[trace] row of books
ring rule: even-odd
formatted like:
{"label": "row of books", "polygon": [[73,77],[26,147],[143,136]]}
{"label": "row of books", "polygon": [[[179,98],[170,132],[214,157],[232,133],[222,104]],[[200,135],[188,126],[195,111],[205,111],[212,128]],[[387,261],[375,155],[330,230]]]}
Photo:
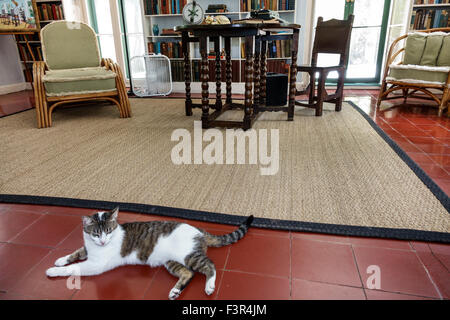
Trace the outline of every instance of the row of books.
{"label": "row of books", "polygon": [[262,9],[266,9],[275,11],[284,10],[294,10],[295,8],[295,0],[241,0],[241,11],[247,12],[248,11]]}
{"label": "row of books", "polygon": [[[33,62],[33,58],[30,52],[25,43],[17,43],[17,45],[19,52],[20,57],[22,61],[27,62]],[[30,44],[30,48],[33,54],[36,61],[43,61],[41,45],[40,42],[38,45]]]}
{"label": "row of books", "polygon": [[415,5],[420,4],[443,4],[450,3],[450,0],[415,0],[414,3]]}
{"label": "row of books", "polygon": [[183,7],[187,4],[187,0],[144,0],[144,9],[146,15],[167,14],[178,14],[182,13]]}
{"label": "row of books", "polygon": [[60,20],[64,19],[63,9],[62,8],[62,4],[48,4],[42,3],[44,4],[38,4],[37,6],[37,10],[38,16],[41,21],[44,20]]}
{"label": "row of books", "polygon": [[[268,49],[268,57],[271,58],[281,58],[290,57],[291,55],[291,41],[287,40],[276,40],[274,41],[270,41],[267,43]],[[245,54],[245,43],[241,43],[241,56],[243,59],[246,55]]]}
{"label": "row of books", "polygon": [[410,29],[415,30],[422,30],[426,29],[435,28],[450,27],[449,12],[448,10],[434,9],[417,9],[412,12]]}
{"label": "row of books", "polygon": [[[187,0],[144,0],[144,9],[146,15],[167,14],[178,14],[182,13],[183,7],[187,4]],[[241,0],[241,11],[245,12],[264,8],[275,11],[282,10],[295,10],[295,0]]]}
{"label": "row of books", "polygon": [[[245,66],[245,61],[239,60],[231,60],[232,68],[232,82],[245,82],[245,76],[244,72]],[[185,82],[184,73],[184,61],[176,60],[171,60],[171,66],[172,82]],[[289,70],[289,64],[284,60],[267,60],[267,72],[273,72],[287,74]],[[200,81],[201,60],[193,60],[191,63],[191,74],[192,78],[191,81],[196,82]],[[209,60],[209,82],[216,82],[216,69],[215,60]],[[226,82],[226,62],[222,60],[221,63],[221,82]]]}
{"label": "row of books", "polygon": [[148,42],[148,52],[150,53],[154,53],[158,54],[159,53],[168,57],[169,58],[181,58],[183,57],[182,50],[182,46],[181,41],[179,42]]}

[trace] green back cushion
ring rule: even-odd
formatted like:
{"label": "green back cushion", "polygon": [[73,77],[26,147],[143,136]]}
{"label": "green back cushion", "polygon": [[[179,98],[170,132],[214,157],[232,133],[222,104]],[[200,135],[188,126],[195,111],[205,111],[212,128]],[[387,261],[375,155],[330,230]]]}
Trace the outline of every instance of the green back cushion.
{"label": "green back cushion", "polygon": [[41,30],[41,39],[43,46],[44,59],[50,69],[67,69],[87,67],[96,67],[100,66],[100,58],[96,35],[90,27],[83,23],[75,25],[65,21],[58,21],[48,25]]}
{"label": "green back cushion", "polygon": [[442,45],[437,61],[436,65],[439,66],[450,66],[450,34],[444,37],[443,38]]}
{"label": "green back cushion", "polygon": [[443,35],[434,35],[430,34],[426,39],[426,44],[419,64],[421,65],[432,66],[436,66],[437,59],[440,52],[443,40]]}
{"label": "green back cushion", "polygon": [[408,36],[406,42],[405,49],[404,64],[414,64],[416,65],[420,63],[425,47],[426,43],[427,37],[421,34],[417,33],[413,33]]}

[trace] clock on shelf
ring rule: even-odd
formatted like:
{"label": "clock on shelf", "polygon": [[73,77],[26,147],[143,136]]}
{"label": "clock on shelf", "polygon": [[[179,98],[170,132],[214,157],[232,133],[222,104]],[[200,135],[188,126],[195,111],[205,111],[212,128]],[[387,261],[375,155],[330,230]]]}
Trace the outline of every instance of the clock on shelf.
{"label": "clock on shelf", "polygon": [[195,0],[191,2],[186,4],[183,9],[182,14],[184,21],[188,24],[200,24],[203,22],[204,16],[204,10]]}

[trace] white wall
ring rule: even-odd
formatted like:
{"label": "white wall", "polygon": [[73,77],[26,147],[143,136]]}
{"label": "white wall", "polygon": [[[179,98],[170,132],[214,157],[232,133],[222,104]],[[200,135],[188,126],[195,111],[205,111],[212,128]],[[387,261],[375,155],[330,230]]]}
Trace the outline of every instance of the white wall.
{"label": "white wall", "polygon": [[13,35],[0,35],[0,94],[4,94],[24,90],[26,87],[26,85],[19,57],[17,46]]}

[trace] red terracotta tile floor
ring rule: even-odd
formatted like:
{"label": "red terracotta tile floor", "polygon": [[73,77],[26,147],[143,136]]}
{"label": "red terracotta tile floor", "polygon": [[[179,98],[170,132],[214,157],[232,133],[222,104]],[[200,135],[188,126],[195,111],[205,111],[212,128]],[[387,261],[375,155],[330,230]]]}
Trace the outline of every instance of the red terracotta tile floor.
{"label": "red terracotta tile floor", "polygon": [[[235,244],[227,247],[209,249],[209,255],[217,267],[216,291],[209,297],[204,292],[204,277],[197,274],[178,299],[309,299],[383,299],[387,300],[408,299],[450,299],[450,245],[434,243],[339,236],[251,228],[246,238]],[[56,259],[80,247],[82,243],[81,215],[91,214],[95,210],[64,207],[10,204],[0,204],[0,299],[167,299],[168,293],[177,280],[163,268],[150,268],[143,266],[125,266],[95,277],[82,277],[79,289],[69,289],[65,278],[48,279],[44,271],[53,264]],[[402,147],[445,192],[450,193],[450,119],[436,117],[437,110],[416,102],[403,104],[383,112],[374,107],[378,90],[345,90],[346,99],[356,103],[395,141]],[[0,116],[22,111],[31,107],[33,98],[30,92],[0,96]],[[217,234],[229,233],[234,227],[226,225],[174,219],[187,222]],[[166,219],[161,217],[122,212],[119,217],[121,222]],[[371,289],[374,274],[373,265],[379,268],[379,289]]]}

